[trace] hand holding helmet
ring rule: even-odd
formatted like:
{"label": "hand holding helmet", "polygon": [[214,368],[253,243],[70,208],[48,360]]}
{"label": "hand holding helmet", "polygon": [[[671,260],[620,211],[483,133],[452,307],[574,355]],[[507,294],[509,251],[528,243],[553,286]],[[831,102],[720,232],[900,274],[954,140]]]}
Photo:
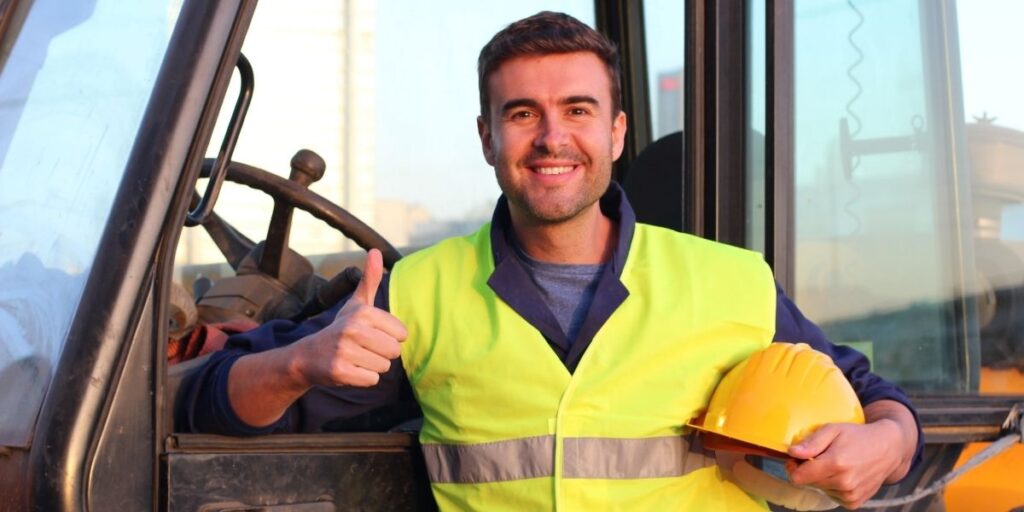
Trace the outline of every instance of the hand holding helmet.
{"label": "hand holding helmet", "polygon": [[728,372],[715,390],[706,413],[687,424],[704,433],[706,446],[718,452],[718,462],[725,476],[744,489],[777,504],[798,510],[821,510],[834,508],[839,505],[819,490],[793,484],[767,474],[747,462],[741,454],[762,455],[784,460],[793,458],[791,448],[824,426],[839,424],[864,425],[864,414],[857,396],[845,377],[828,357],[804,344],[774,343],[765,349],[755,353]]}

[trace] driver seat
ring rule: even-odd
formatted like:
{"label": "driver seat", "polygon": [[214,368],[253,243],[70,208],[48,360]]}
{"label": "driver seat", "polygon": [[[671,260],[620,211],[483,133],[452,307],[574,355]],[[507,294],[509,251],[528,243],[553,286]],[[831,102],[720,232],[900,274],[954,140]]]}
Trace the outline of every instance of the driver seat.
{"label": "driver seat", "polygon": [[644,148],[633,161],[621,184],[633,207],[638,221],[683,232],[683,135],[680,130],[663,137]]}

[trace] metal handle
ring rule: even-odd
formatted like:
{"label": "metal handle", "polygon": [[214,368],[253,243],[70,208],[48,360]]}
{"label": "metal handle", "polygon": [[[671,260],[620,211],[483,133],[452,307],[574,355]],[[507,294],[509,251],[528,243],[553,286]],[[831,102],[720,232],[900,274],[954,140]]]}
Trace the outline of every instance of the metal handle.
{"label": "metal handle", "polygon": [[226,174],[241,128],[252,98],[254,82],[254,77],[252,67],[246,57],[240,53],[236,66],[240,76],[240,85],[239,94],[219,152],[217,156],[211,172],[205,193],[196,208],[188,212],[185,223],[189,227],[199,225],[207,219],[213,210]]}

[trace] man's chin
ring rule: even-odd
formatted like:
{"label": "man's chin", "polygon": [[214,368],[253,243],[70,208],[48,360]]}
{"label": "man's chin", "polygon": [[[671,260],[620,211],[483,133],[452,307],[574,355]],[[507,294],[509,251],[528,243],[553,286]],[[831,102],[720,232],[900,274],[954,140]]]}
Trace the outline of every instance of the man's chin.
{"label": "man's chin", "polygon": [[584,214],[592,205],[578,205],[567,207],[566,203],[559,203],[555,204],[528,204],[524,211],[528,221],[536,225],[556,225],[570,222]]}

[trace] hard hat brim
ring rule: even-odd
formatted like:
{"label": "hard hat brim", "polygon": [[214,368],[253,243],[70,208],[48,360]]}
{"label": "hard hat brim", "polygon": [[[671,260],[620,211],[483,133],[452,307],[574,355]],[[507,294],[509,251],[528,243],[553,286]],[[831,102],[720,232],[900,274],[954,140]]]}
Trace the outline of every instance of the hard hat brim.
{"label": "hard hat brim", "polygon": [[800,460],[793,457],[787,453],[774,450],[738,440],[709,431],[700,431],[703,438],[703,446],[708,449],[715,451],[726,451],[766,457],[783,460]]}
{"label": "hard hat brim", "polygon": [[760,443],[755,440],[748,440],[726,435],[717,431],[704,427],[705,413],[701,413],[700,415],[687,422],[686,425],[700,432],[703,437],[704,446],[712,450],[721,450],[763,456],[785,460],[791,459],[798,460],[789,455],[785,446],[770,446]]}

